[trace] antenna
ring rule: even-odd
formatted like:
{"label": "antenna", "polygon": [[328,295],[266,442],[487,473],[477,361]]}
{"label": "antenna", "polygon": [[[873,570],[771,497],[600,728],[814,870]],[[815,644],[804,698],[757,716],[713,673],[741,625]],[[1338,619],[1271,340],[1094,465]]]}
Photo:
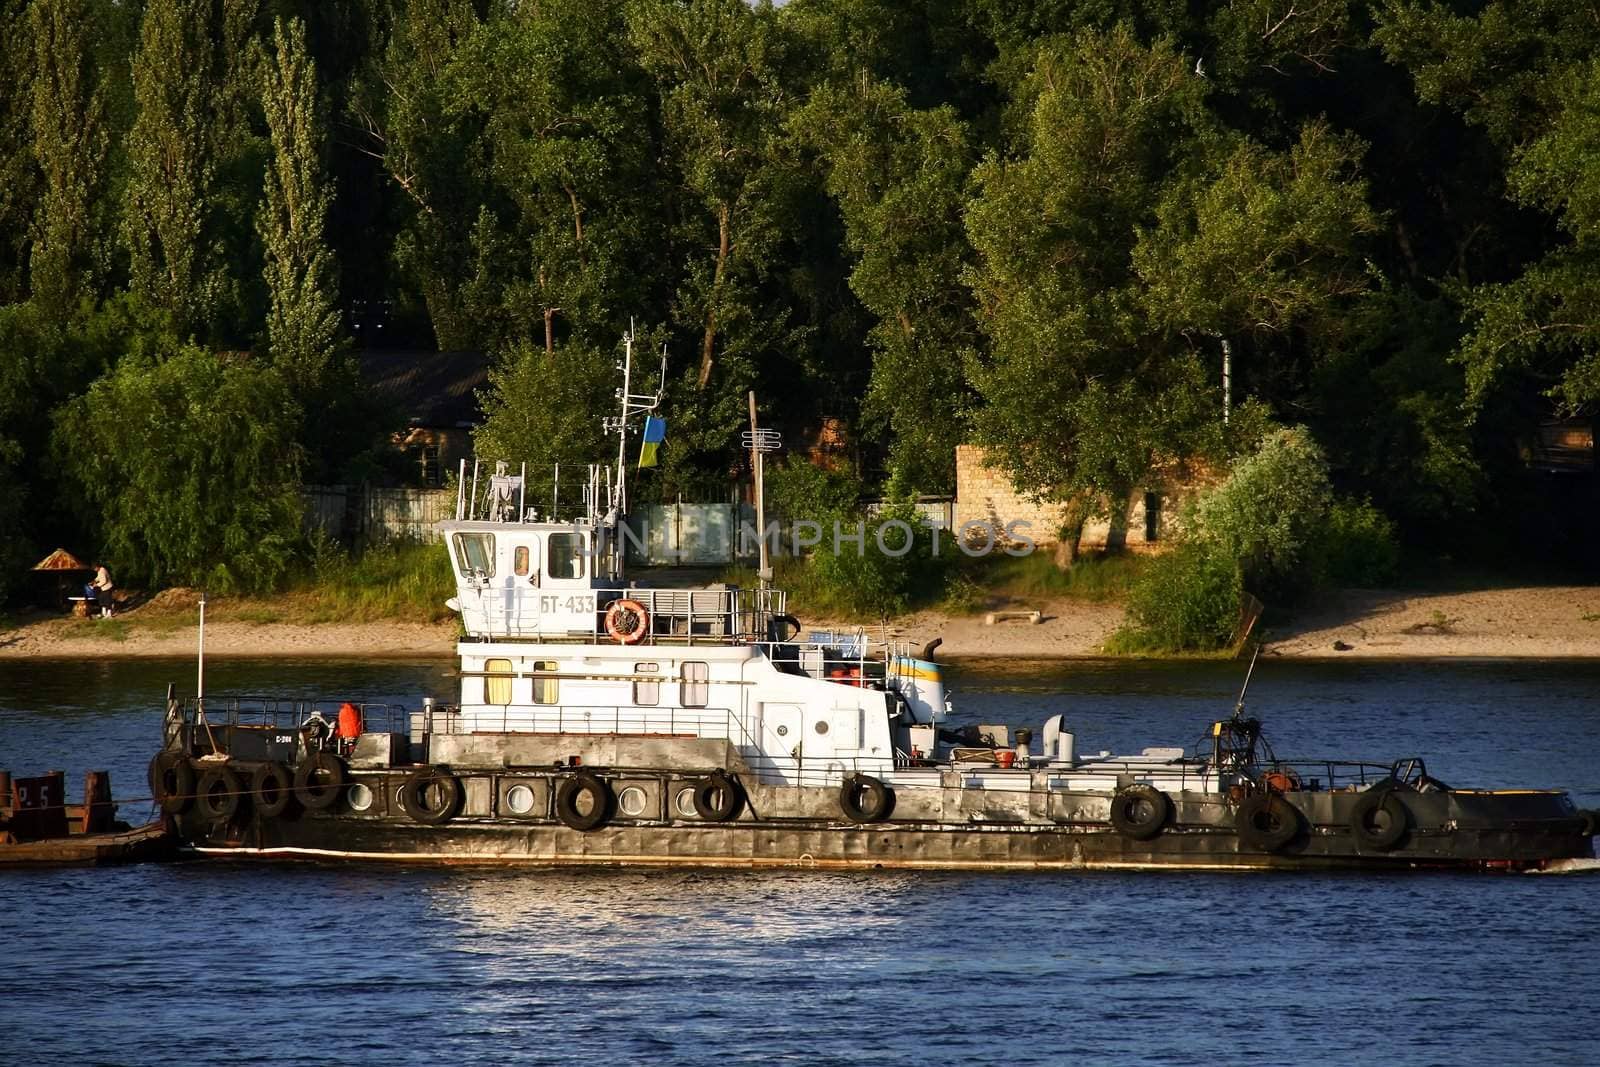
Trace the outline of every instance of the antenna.
{"label": "antenna", "polygon": [[654,394],[632,393],[632,374],[633,348],[636,336],[636,327],[630,318],[630,327],[623,337],[625,359],[617,366],[623,375],[623,384],[615,395],[620,402],[620,415],[604,419],[603,427],[606,432],[616,432],[619,437],[616,481],[613,505],[619,514],[626,512],[627,422],[631,416],[655,410],[659,406],[664,388],[667,356],[666,345],[662,344],[660,351],[661,360],[657,388]]}
{"label": "antenna", "polygon": [[1255,646],[1243,685],[1237,701],[1234,716],[1235,720],[1242,719],[1245,702],[1245,697],[1261,647],[1260,641]]}

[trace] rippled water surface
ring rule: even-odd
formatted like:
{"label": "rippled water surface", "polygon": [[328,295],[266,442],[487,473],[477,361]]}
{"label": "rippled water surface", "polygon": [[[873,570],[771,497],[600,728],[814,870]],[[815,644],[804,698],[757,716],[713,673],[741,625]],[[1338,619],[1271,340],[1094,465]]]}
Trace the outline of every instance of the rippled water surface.
{"label": "rippled water surface", "polygon": [[[1600,1063],[1600,876],[794,873],[468,870],[188,864],[88,871],[0,872],[0,1063],[805,1063],[1220,1063]],[[1581,806],[1600,807],[1600,664],[1318,664],[1266,662],[1259,667],[1249,698],[1280,755],[1427,756],[1430,772],[1456,785],[1567,787]],[[1236,699],[1240,670],[1232,664],[1003,664],[958,673],[961,718],[1026,725],[1063,711],[1085,751],[1190,743]],[[110,769],[118,796],[141,795],[166,680],[192,688],[189,664],[0,664],[0,766],[16,771]],[[453,691],[450,662],[410,663],[231,663],[208,668],[207,689],[405,702]]]}

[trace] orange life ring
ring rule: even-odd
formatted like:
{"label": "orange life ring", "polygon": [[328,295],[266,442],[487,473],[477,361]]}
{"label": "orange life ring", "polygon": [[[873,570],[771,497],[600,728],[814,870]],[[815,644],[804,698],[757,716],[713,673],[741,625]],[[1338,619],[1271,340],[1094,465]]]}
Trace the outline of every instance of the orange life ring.
{"label": "orange life ring", "polygon": [[649,631],[649,613],[641,602],[630,599],[620,599],[610,604],[605,616],[605,628],[608,635],[620,644],[628,645],[640,642]]}

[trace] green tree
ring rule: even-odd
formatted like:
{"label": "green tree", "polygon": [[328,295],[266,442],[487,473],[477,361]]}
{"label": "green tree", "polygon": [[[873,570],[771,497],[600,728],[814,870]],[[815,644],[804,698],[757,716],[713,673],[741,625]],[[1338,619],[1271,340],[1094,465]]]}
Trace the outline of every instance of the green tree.
{"label": "green tree", "polygon": [[609,343],[631,314],[643,311],[652,277],[663,273],[664,228],[652,189],[654,147],[647,80],[629,51],[621,8],[570,0],[519,6],[481,24],[451,61],[445,115],[464,124],[481,123],[486,189],[472,232],[474,262],[464,299],[475,315],[496,325],[490,340],[501,344],[542,332],[546,350],[555,350],[559,325],[587,344]]}
{"label": "green tree", "polygon": [[542,345],[524,343],[508,350],[489,373],[489,387],[478,396],[486,418],[473,434],[476,455],[486,460],[505,460],[514,464],[526,461],[539,478],[556,463],[589,464],[608,455],[598,415],[612,405],[618,381],[613,360],[603,351],[573,343],[548,352]]}
{"label": "green tree", "polygon": [[36,220],[30,270],[34,300],[60,314],[71,313],[80,298],[97,295],[105,265],[102,247],[105,207],[102,201],[108,140],[103,91],[98,84],[88,35],[95,29],[92,6],[85,0],[36,0],[30,12],[34,51],[33,82],[33,149],[45,185]]}
{"label": "green tree", "polygon": [[53,448],[80,501],[93,512],[107,556],[133,582],[205,584],[218,591],[270,589],[283,579],[299,541],[302,506],[298,491],[299,450],[294,441],[299,409],[275,368],[244,358],[220,355],[189,345],[158,360],[132,354],[56,414]]}
{"label": "green tree", "polygon": [[208,197],[215,184],[215,146],[208,123],[215,91],[212,5],[206,0],[152,0],[145,9],[132,70],[137,114],[127,145],[130,173],[124,196],[123,239],[130,258],[130,286],[133,293],[150,305],[166,310],[181,335],[204,328],[225,293],[226,281],[218,249],[208,239]]}
{"label": "green tree", "polygon": [[850,288],[876,320],[869,333],[874,358],[864,415],[889,431],[892,481],[908,490],[949,490],[953,485],[954,448],[965,438],[971,395],[963,374],[963,355],[975,348],[971,292],[959,281],[972,256],[961,221],[971,161],[965,127],[950,107],[917,112],[907,106],[905,91],[882,82],[859,82],[818,88],[790,124],[819,156],[829,193],[838,203],[845,225],[845,245],[854,259]]}
{"label": "green tree", "polygon": [[439,348],[446,350],[470,349],[484,344],[485,326],[469,314],[463,289],[473,272],[475,223],[485,199],[479,141],[479,115],[445,113],[453,59],[478,28],[480,19],[471,0],[408,0],[394,9],[394,24],[385,49],[350,104],[366,134],[367,151],[381,159],[394,185],[403,192],[410,209],[396,236],[393,256],[421,292]]}
{"label": "green tree", "polygon": [[31,70],[30,23],[27,0],[3,0],[0,4],[0,40],[6,43],[0,50],[0,305],[19,302],[27,296],[26,276],[29,257],[30,220],[34,217],[39,190],[39,178],[31,149],[32,96],[29,89]]}
{"label": "green tree", "polygon": [[774,206],[781,201],[781,172],[771,166],[790,99],[783,75],[783,40],[769,2],[753,8],[742,0],[638,0],[628,7],[629,34],[640,61],[658,83],[666,144],[709,230],[710,256],[695,254],[688,265],[689,276],[679,296],[679,312],[702,323],[697,388],[704,392],[718,361],[718,339],[752,314],[750,288],[765,275],[776,239]]}
{"label": "green tree", "polygon": [[260,93],[272,149],[265,180],[265,203],[256,220],[266,252],[265,274],[271,299],[266,326],[268,348],[273,361],[292,390],[314,409],[324,397],[342,342],[339,313],[335,306],[335,265],[323,232],[332,197],[321,160],[326,135],[317,90],[315,64],[307,53],[302,22],[275,20],[272,51],[259,57]]}
{"label": "green tree", "polygon": [[1065,541],[1073,545],[1095,501],[1119,520],[1128,496],[1161,457],[1178,458],[1214,445],[1220,405],[1206,399],[1208,375],[1190,347],[1172,342],[1144,312],[1132,254],[1140,228],[1152,226],[1168,189],[1204,178],[1208,147],[1218,136],[1203,103],[1207,86],[1169,40],[1146,47],[1121,27],[1055,41],[1040,53],[1026,93],[1034,102],[1016,158],[992,153],[974,173],[978,192],[967,213],[967,228],[978,260],[967,276],[991,350],[969,370],[985,405],[974,416],[980,439],[998,448],[1019,487],[1043,497],[1076,502],[1068,513]]}
{"label": "green tree", "polygon": [[336,265],[324,231],[333,196],[323,162],[327,137],[315,66],[307,49],[302,22],[274,22],[272,51],[258,56],[261,102],[272,148],[265,171],[265,198],[256,219],[265,254],[264,274],[270,301],[266,321],[266,340],[271,359],[304,411],[297,438],[305,448],[308,475],[322,481],[336,477],[344,462],[366,445],[370,421],[359,402],[357,377],[335,302],[337,295]]}
{"label": "green tree", "polygon": [[1457,353],[1466,369],[1469,403],[1480,408],[1496,388],[1520,378],[1545,389],[1567,410],[1583,409],[1600,399],[1600,229],[1600,186],[1595,182],[1593,162],[1600,150],[1600,124],[1596,120],[1599,31],[1588,8],[1552,0],[1492,0],[1467,15],[1437,3],[1396,0],[1383,8],[1376,37],[1390,58],[1411,70],[1421,99],[1455,108],[1504,154],[1506,193],[1515,203],[1545,214],[1560,227],[1527,262],[1475,286],[1465,298],[1468,330]]}
{"label": "green tree", "polygon": [[1333,133],[1321,122],[1305,126],[1298,142],[1285,154],[1248,141],[1240,143],[1202,182],[1170,188],[1158,209],[1159,223],[1142,231],[1132,259],[1144,285],[1143,301],[1151,320],[1177,332],[1236,341],[1248,335],[1264,355],[1308,332],[1316,342],[1332,343],[1348,321],[1350,304],[1372,290],[1372,279],[1361,253],[1361,239],[1376,232],[1379,220],[1368,203],[1366,186],[1357,171],[1362,145]]}

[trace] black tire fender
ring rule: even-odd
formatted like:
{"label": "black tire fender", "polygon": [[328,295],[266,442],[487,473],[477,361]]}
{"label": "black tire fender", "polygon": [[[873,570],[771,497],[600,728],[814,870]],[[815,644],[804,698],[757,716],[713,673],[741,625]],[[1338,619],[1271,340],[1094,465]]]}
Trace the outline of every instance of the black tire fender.
{"label": "black tire fender", "polygon": [[341,794],[347,779],[345,765],[340,758],[328,752],[315,752],[310,754],[297,766],[294,777],[294,796],[307,811],[320,811],[332,807]]}
{"label": "black tire fender", "polygon": [[741,809],[743,800],[742,790],[738,782],[724,771],[719,770],[695,782],[692,799],[695,812],[701,819],[711,822],[724,822],[735,818]]}
{"label": "black tire fender", "polygon": [[1132,840],[1143,841],[1152,839],[1160,834],[1171,816],[1171,801],[1165,793],[1148,784],[1135,784],[1118,789],[1111,802],[1110,822],[1117,831]]}
{"label": "black tire fender", "polygon": [[[399,791],[401,806],[414,821],[429,825],[439,825],[449,821],[459,814],[464,800],[464,792],[460,780],[446,767],[434,766],[420,769],[406,778]],[[429,796],[437,790],[438,805],[430,805]]]}
{"label": "black tire fender", "polygon": [[164,813],[174,815],[183,813],[193,803],[195,788],[195,773],[186,755],[180,752],[168,750],[159,753],[152,759],[149,770],[149,780],[152,796],[158,803]]}
{"label": "black tire fender", "polygon": [[1591,837],[1600,835],[1600,811],[1592,810],[1586,810],[1579,813],[1583,821],[1580,831],[1582,836]]}
{"label": "black tire fender", "polygon": [[199,810],[212,823],[225,823],[232,819],[238,812],[244,792],[244,787],[238,774],[226,764],[209,765],[200,775],[196,791]]}
{"label": "black tire fender", "polygon": [[[772,617],[770,623],[771,639],[780,643],[784,643],[794,640],[803,630],[802,624],[796,617],[790,614],[780,614]],[[785,636],[780,634],[778,629],[780,625],[791,631]]]}
{"label": "black tire fender", "polygon": [[294,797],[294,778],[289,769],[281,762],[269,762],[256,771],[252,779],[251,796],[256,812],[263,818],[276,818],[285,813]]}
{"label": "black tire fender", "polygon": [[[611,817],[614,798],[610,786],[601,778],[588,772],[580,772],[564,779],[558,788],[555,799],[555,811],[559,820],[569,828],[583,832],[588,832],[602,828]],[[587,795],[591,800],[587,813],[579,809],[580,798]]]}
{"label": "black tire fender", "polygon": [[894,796],[892,789],[879,779],[870,775],[858,774],[846,775],[839,793],[839,804],[842,812],[850,821],[862,824],[878,822],[887,819],[893,808]]}
{"label": "black tire fender", "polygon": [[1236,815],[1236,828],[1240,844],[1251,849],[1272,853],[1281,851],[1301,832],[1302,816],[1298,809],[1280,795],[1273,793],[1257,793],[1248,797],[1241,803]]}
{"label": "black tire fender", "polygon": [[1397,846],[1407,832],[1407,815],[1405,806],[1390,788],[1377,787],[1364,792],[1356,801],[1351,811],[1350,828],[1358,844],[1364,847],[1387,851]]}

